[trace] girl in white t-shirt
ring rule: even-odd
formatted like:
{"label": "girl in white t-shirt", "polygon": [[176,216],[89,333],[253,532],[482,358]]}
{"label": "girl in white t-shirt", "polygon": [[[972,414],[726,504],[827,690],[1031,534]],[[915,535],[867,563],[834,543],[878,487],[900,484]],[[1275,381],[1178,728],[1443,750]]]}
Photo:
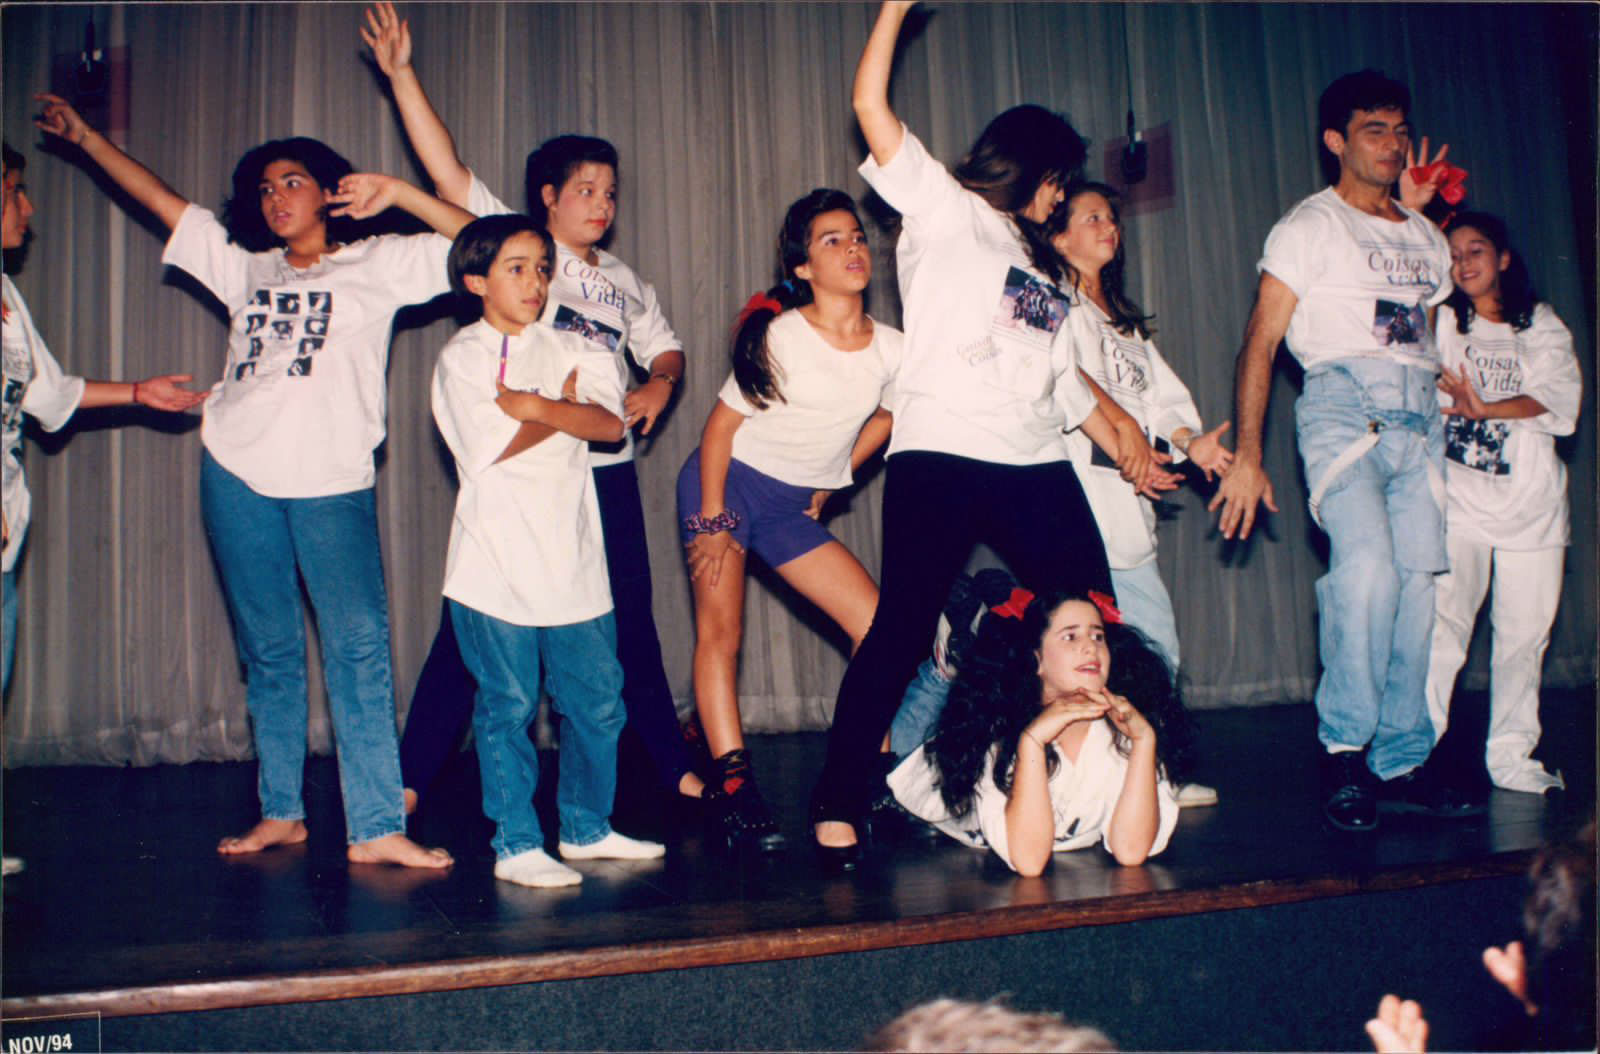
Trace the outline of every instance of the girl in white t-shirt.
{"label": "girl in white t-shirt", "polygon": [[1455,216],[1448,231],[1455,289],[1440,311],[1436,330],[1443,370],[1438,386],[1453,403],[1445,408],[1448,573],[1439,578],[1426,697],[1437,736],[1445,732],[1454,684],[1469,645],[1478,610],[1493,579],[1490,729],[1486,749],[1487,769],[1495,786],[1534,794],[1565,784],[1530,756],[1540,738],[1538,702],[1542,663],[1560,598],[1565,546],[1570,542],[1566,471],[1554,448],[1554,437],[1574,432],[1583,386],[1571,334],[1548,304],[1538,301],[1522,262],[1511,247],[1503,221],[1489,214],[1470,212]]}
{"label": "girl in white t-shirt", "polygon": [[1122,456],[1134,477],[1147,484],[1153,467],[1136,423],[1113,407],[1103,411],[1078,373],[1064,323],[1068,308],[1061,262],[1049,241],[1047,223],[1086,156],[1085,143],[1064,119],[1038,106],[1016,106],[993,119],[953,173],[935,160],[890,108],[888,90],[897,37],[911,3],[885,3],[863,51],[852,90],[855,112],[871,156],[860,171],[903,220],[896,251],[907,347],[891,404],[895,425],[886,467],[882,591],[876,616],[841,685],[824,771],[813,796],[813,831],[825,866],[849,870],[859,859],[856,825],[881,787],[876,755],[915,667],[924,657],[950,586],[977,542],[989,543],[1022,579],[1049,588],[1071,585],[1111,592],[1104,548],[1065,448],[1063,431],[1079,428]]}
{"label": "girl in white t-shirt", "polygon": [[872,621],[879,593],[867,570],[818,522],[829,492],[851,485],[853,472],[879,449],[892,430],[886,391],[900,359],[901,333],[866,316],[862,298],[871,276],[871,254],[851,197],[839,190],[816,189],[790,206],[778,238],[783,281],[769,292],[752,297],[734,330],[733,369],[705,426],[700,446],[688,459],[678,478],[678,507],[694,592],[696,633],[693,673],[697,708],[714,764],[707,791],[720,830],[730,842],[746,841],[768,850],[783,843],[772,817],[756,789],[743,739],[737,696],[737,661],[742,635],[746,551],[752,552],[836,622],[856,647]]}
{"label": "girl in white t-shirt", "polygon": [[[624,420],[629,430],[620,443],[590,446],[610,576],[628,722],[651,759],[661,785],[693,798],[704,790],[685,747],[653,617],[652,587],[642,504],[634,462],[633,429],[650,436],[683,377],[686,359],[652,286],[604,247],[618,211],[619,159],[614,145],[596,137],[564,135],[545,141],[526,158],[527,212],[555,238],[557,253],[543,323],[578,333],[611,354],[624,382],[632,363],[648,378],[624,395]],[[513,212],[461,161],[451,134],[431,104],[412,65],[412,40],[408,22],[399,18],[392,4],[381,2],[368,9],[361,34],[389,82],[407,134],[440,196],[478,215]],[[438,636],[421,673],[408,717],[401,756],[408,793],[424,791],[459,739],[474,689],[447,620],[442,618]]]}
{"label": "girl in white t-shirt", "polygon": [[220,218],[190,202],[88,125],[63,98],[44,94],[40,128],[75,145],[123,190],[173,232],[162,258],[203,283],[231,314],[227,363],[203,406],[202,512],[235,627],[260,771],[261,821],[241,836],[222,839],[219,853],[248,853],[307,840],[301,786],[306,743],[307,695],[302,582],[315,612],[338,754],[350,860],[438,869],[452,864],[445,851],[425,849],[406,839],[396,740],[387,605],[377,531],[373,450],[384,438],[388,343],[395,312],[445,292],[448,237],[429,235],[365,237],[356,222],[396,204],[452,238],[471,216],[395,179],[353,173],[348,162],[316,139],[296,138],[268,142],[245,153],[233,173],[233,193]]}
{"label": "girl in white t-shirt", "polygon": [[910,754],[889,776],[889,786],[907,810],[968,845],[991,848],[1014,870],[1025,875],[1039,875],[1053,852],[1083,848],[1100,841],[1121,865],[1136,866],[1165,848],[1177,821],[1178,805],[1166,767],[1191,739],[1187,719],[1178,703],[1164,658],[1136,631],[1124,626],[1110,599],[1095,593],[1057,592],[1037,597],[1019,588],[1006,603],[989,611],[964,659],[933,738]]}

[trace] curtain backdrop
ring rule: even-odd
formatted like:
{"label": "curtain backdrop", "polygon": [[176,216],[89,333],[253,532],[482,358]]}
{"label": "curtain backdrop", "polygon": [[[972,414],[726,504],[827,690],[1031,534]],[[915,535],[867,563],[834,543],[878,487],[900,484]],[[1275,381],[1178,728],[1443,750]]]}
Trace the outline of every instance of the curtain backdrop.
{"label": "curtain backdrop", "polygon": [[[1062,110],[1093,142],[1089,174],[1101,175],[1101,145],[1122,134],[1130,100],[1142,128],[1170,125],[1175,186],[1172,207],[1128,218],[1132,292],[1155,316],[1159,342],[1211,423],[1230,415],[1233,359],[1253,297],[1256,261],[1269,226],[1295,201],[1319,188],[1314,103],[1334,75],[1376,65],[1411,84],[1414,123],[1471,173],[1472,204],[1506,214],[1542,291],[1575,332],[1588,386],[1579,436],[1561,445],[1572,471],[1574,544],[1546,676],[1555,683],[1592,680],[1595,666],[1594,361],[1592,206],[1594,167],[1594,8],[1493,5],[972,5],[940,5],[925,32],[905,46],[892,87],[894,106],[937,157],[954,162],[994,112],[1027,100]],[[543,138],[570,130],[609,137],[621,151],[621,208],[611,248],[654,284],[688,354],[688,380],[639,461],[663,647],[680,706],[688,709],[693,614],[674,529],[673,484],[725,377],[727,328],[746,296],[772,280],[776,229],[787,203],[818,184],[866,193],[855,169],[865,153],[849,108],[849,82],[876,7],[863,4],[476,4],[410,5],[418,72],[466,159],[507,202],[521,203],[523,158]],[[379,76],[362,60],[355,4],[7,7],[3,11],[5,137],[27,155],[35,234],[14,274],[46,339],[69,371],[106,379],[184,370],[209,385],[224,361],[225,323],[215,305],[159,265],[163,233],[31,128],[32,93],[49,88],[53,61],[80,48],[89,17],[102,43],[127,49],[127,149],[195,202],[217,208],[236,159],[255,142],[298,133],[323,138],[358,165],[421,178]],[[30,434],[25,460],[35,509],[22,567],[18,663],[5,722],[8,764],[177,762],[250,756],[244,686],[197,502],[200,443],[195,423],[124,411],[82,414],[59,435]],[[1177,494],[1161,529],[1161,564],[1177,605],[1189,702],[1210,707],[1309,698],[1317,675],[1314,581],[1324,570],[1325,547],[1307,517],[1290,412],[1299,381],[1282,355],[1268,425],[1266,464],[1283,510],[1247,545],[1222,545],[1197,493]],[[454,482],[427,403],[431,365],[456,323],[440,305],[404,315],[391,349],[389,433],[377,477],[400,717],[435,630]],[[751,582],[740,692],[751,730],[823,727],[845,664],[844,642],[770,576]],[[879,565],[880,471],[831,526],[873,572]],[[874,314],[898,322],[890,230],[875,230]],[[328,749],[328,721],[314,669],[313,746]],[[1481,647],[1467,678],[1484,683]]]}

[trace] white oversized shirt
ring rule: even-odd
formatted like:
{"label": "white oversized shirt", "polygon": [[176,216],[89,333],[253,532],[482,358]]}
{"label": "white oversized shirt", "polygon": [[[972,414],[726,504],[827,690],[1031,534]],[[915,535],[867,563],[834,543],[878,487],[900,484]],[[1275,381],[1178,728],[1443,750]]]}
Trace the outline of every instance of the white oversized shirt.
{"label": "white oversized shirt", "polygon": [[767,330],[767,350],[782,401],[770,399],[761,411],[747,401],[731,373],[718,395],[721,401],[746,418],[733,437],[732,456],[750,467],[793,486],[826,489],[840,489],[852,483],[851,452],[863,423],[881,406],[888,406],[890,385],[901,356],[903,337],[899,330],[873,320],[873,341],[857,351],[842,351],[826,341],[798,310],[789,310],[774,319]]}
{"label": "white oversized shirt", "polygon": [[[1117,751],[1109,723],[1100,719],[1091,723],[1076,762],[1069,761],[1057,747],[1058,765],[1047,783],[1054,816],[1055,839],[1053,853],[1085,848],[1099,841],[1109,850],[1110,823],[1122,788],[1129,761]],[[971,809],[965,816],[951,817],[936,784],[936,771],[926,758],[925,745],[910,753],[890,774],[887,781],[897,800],[912,813],[964,844],[975,848],[990,847],[1013,870],[1005,818],[1007,795],[998,785],[992,771],[999,747],[991,748],[977,784]],[[1158,830],[1149,855],[1154,856],[1165,849],[1176,826],[1179,811],[1174,788],[1164,777],[1157,777]]]}
{"label": "white oversized shirt", "polygon": [[217,462],[260,494],[273,498],[321,498],[374,486],[373,452],[386,435],[387,365],[393,317],[402,307],[434,298],[448,290],[446,260],[451,241],[435,234],[372,237],[339,247],[304,269],[289,264],[282,247],[255,254],[229,242],[226,229],[209,210],[190,204],[171,233],[161,261],[189,273],[215,295],[231,316],[227,359],[222,376],[203,405],[202,441]]}
{"label": "white oversized shirt", "polygon": [[1547,303],[1536,305],[1529,328],[1521,332],[1475,315],[1466,334],[1459,334],[1453,308],[1442,307],[1438,316],[1438,340],[1445,367],[1456,373],[1464,366],[1476,392],[1489,403],[1527,394],[1542,404],[1547,412],[1532,418],[1475,421],[1456,416],[1446,416],[1447,531],[1496,549],[1527,550],[1562,547],[1570,542],[1566,469],[1555,450],[1553,438],[1574,432],[1582,394],[1582,379],[1570,332]]}
{"label": "white oversized shirt", "polygon": [[1258,269],[1283,281],[1298,298],[1286,335],[1291,353],[1306,370],[1343,358],[1380,358],[1438,371],[1438,352],[1427,322],[1427,309],[1442,302],[1451,292],[1449,243],[1428,219],[1395,203],[1406,219],[1400,222],[1378,218],[1346,204],[1330,186],[1295,205],[1270,231]]}
{"label": "white oversized shirt", "polygon": [[621,417],[621,390],[611,356],[580,337],[536,323],[510,338],[482,320],[458,332],[441,351],[433,378],[432,403],[435,420],[455,459],[459,489],[449,541],[443,595],[501,621],[524,626],[558,626],[589,620],[613,610],[596,494],[586,441],[558,431],[512,458],[496,462],[521,427],[496,404],[498,378],[509,387],[560,399],[566,377],[576,368],[578,401],[596,404]]}
{"label": "white oversized shirt", "polygon": [[36,330],[25,302],[9,277],[0,275],[0,302],[5,307],[0,325],[0,354],[3,358],[3,373],[0,377],[0,424],[3,465],[3,491],[0,496],[7,533],[0,569],[9,573],[15,567],[31,516],[31,496],[26,486],[22,458],[23,414],[33,416],[46,431],[56,431],[65,425],[81,402],[86,382],[80,377],[65,374]]}
{"label": "white oversized shirt", "polygon": [[1095,409],[1094,397],[1078,375],[1065,325],[1069,300],[1030,263],[1023,240],[1013,220],[964,187],[902,126],[903,140],[893,159],[881,166],[870,156],[859,168],[864,178],[904,219],[896,251],[905,327],[905,352],[891,408],[896,421],[888,455],[907,449],[941,452],[998,464],[1027,465],[1065,460],[1062,431],[1077,428]]}
{"label": "white oversized shirt", "polygon": [[[648,373],[655,359],[667,351],[682,351],[682,346],[662,311],[654,287],[640,278],[629,265],[596,245],[597,264],[589,264],[570,249],[557,243],[548,296],[541,320],[556,329],[575,332],[611,352],[624,389],[628,376],[627,356]],[[473,173],[468,193],[467,210],[479,216],[517,212],[500,201]],[[591,444],[591,463],[595,468],[627,462],[633,458],[634,442],[631,429],[618,444]]]}
{"label": "white oversized shirt", "polygon": [[[1197,435],[1202,431],[1201,418],[1188,389],[1160,354],[1154,342],[1134,332],[1120,333],[1106,314],[1088,298],[1075,298],[1068,320],[1079,366],[1134,418],[1150,440],[1170,440],[1173,433],[1185,427]],[[1110,568],[1121,570],[1133,569],[1155,558],[1157,541],[1155,505],[1122,478],[1113,461],[1079,430],[1067,435],[1068,450],[1104,541]],[[1175,461],[1183,459],[1180,450],[1170,448]]]}

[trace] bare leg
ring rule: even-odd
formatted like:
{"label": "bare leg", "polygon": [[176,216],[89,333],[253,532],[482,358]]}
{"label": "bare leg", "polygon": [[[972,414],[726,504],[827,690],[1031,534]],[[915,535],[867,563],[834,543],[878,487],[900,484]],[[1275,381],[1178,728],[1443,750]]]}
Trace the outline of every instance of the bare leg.
{"label": "bare leg", "polygon": [[742,621],[745,593],[745,553],[730,552],[724,557],[715,586],[704,576],[693,581],[696,633],[693,661],[693,684],[697,709],[712,757],[716,758],[744,746],[737,694],[737,661],[742,632]]}
{"label": "bare leg", "polygon": [[306,841],[308,833],[303,821],[263,819],[243,835],[224,838],[219,842],[217,851],[224,855],[239,855],[257,852],[273,846],[298,844]]}
{"label": "bare leg", "polygon": [[408,867],[431,869],[447,868],[453,865],[453,858],[444,850],[423,848],[399,832],[363,842],[350,845],[347,850],[347,858],[354,863],[385,863]]}
{"label": "bare leg", "polygon": [[[837,623],[851,639],[852,653],[860,644],[871,625],[878,601],[878,588],[868,572],[843,544],[836,541],[825,544],[776,568],[783,579]],[[816,825],[814,832],[817,840],[822,846],[845,847],[856,844],[856,833],[850,824],[830,821]]]}

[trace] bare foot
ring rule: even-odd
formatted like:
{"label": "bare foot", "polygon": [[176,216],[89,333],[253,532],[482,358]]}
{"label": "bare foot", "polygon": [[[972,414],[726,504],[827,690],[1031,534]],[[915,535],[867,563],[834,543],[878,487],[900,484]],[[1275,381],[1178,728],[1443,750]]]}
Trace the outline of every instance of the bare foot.
{"label": "bare foot", "polygon": [[447,868],[453,865],[453,858],[443,849],[430,849],[422,847],[399,832],[364,842],[352,844],[348,847],[347,856],[352,863],[364,863],[393,864],[405,867],[437,869]]}
{"label": "bare foot", "polygon": [[404,788],[403,793],[404,811],[406,815],[411,815],[416,811],[419,800],[418,792],[410,788]]}
{"label": "bare foot", "polygon": [[703,796],[705,785],[701,778],[695,773],[691,771],[686,773],[679,779],[678,790],[681,795],[692,798],[699,798]]}
{"label": "bare foot", "polygon": [[301,820],[286,820],[264,819],[243,835],[224,838],[218,844],[217,851],[224,855],[238,855],[258,852],[273,846],[299,844],[306,841],[309,833]]}
{"label": "bare foot", "polygon": [[856,833],[850,824],[837,821],[826,821],[814,825],[814,834],[818,843],[826,847],[844,848],[857,844]]}

